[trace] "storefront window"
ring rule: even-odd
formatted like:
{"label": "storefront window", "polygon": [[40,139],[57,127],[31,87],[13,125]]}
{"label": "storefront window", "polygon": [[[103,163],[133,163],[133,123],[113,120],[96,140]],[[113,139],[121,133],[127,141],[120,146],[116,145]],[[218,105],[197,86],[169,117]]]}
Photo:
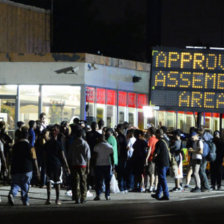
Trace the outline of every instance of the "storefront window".
{"label": "storefront window", "polygon": [[148,105],[147,99],[147,95],[145,94],[137,94],[137,104],[138,110],[137,108],[138,114],[138,125],[139,129],[146,129],[147,127],[147,118],[144,117],[143,109],[143,105],[144,106]]}
{"label": "storefront window", "polygon": [[219,130],[219,124],[220,126],[219,121],[220,123],[219,119],[219,116],[221,116],[217,113],[213,113],[213,131],[218,130]]}
{"label": "storefront window", "polygon": [[136,111],[136,93],[128,93],[128,121],[131,126],[137,126]]}
{"label": "storefront window", "polygon": [[118,94],[118,123],[124,123],[124,121],[127,121],[127,116],[126,118],[127,110],[127,92],[119,91]]}
{"label": "storefront window", "polygon": [[39,86],[37,85],[31,85],[33,86],[27,85],[21,85],[19,89],[20,89],[20,109],[19,120],[24,121],[26,125],[28,124],[29,120],[37,120],[38,118],[38,109],[39,91]]}
{"label": "storefront window", "polygon": [[217,113],[204,113],[204,126],[205,128],[214,132],[215,130],[219,130],[219,114]]}
{"label": "storefront window", "polygon": [[191,127],[195,127],[195,121],[193,112],[186,112],[186,116],[185,114],[186,118],[186,122],[185,129],[183,131],[188,133]]}
{"label": "storefront window", "polygon": [[80,97],[81,87],[77,86],[43,86],[42,89],[42,94],[43,110],[47,115],[47,120],[49,124],[59,123],[62,121],[67,121],[72,122],[72,120],[76,117],[80,117]]}
{"label": "storefront window", "polygon": [[113,128],[119,123],[129,122],[131,126],[139,127],[139,128],[143,129],[147,127],[147,120],[144,116],[143,111],[143,106],[147,105],[148,103],[146,94],[138,94],[130,92],[112,90],[108,89],[90,87],[86,87],[86,119],[90,125],[91,122],[96,120],[98,122],[101,118],[105,122],[105,126]]}
{"label": "storefront window", "polygon": [[0,85],[0,95],[17,95],[17,85]]}
{"label": "storefront window", "polygon": [[185,126],[185,116],[184,112],[178,112],[178,121],[177,128],[184,131],[185,132],[186,131],[185,128],[186,124]]}
{"label": "storefront window", "polygon": [[86,87],[86,120],[90,126],[91,122],[96,121],[95,114],[95,101],[96,89],[93,87]]}
{"label": "storefront window", "polygon": [[109,127],[114,128],[117,122],[117,106],[116,108],[117,102],[117,92],[114,90],[106,90],[106,113],[107,127]]}
{"label": "storefront window", "polygon": [[101,118],[105,123],[105,109],[106,95],[106,91],[105,89],[97,88],[96,91],[96,117],[97,123]]}
{"label": "storefront window", "polygon": [[211,129],[211,113],[204,113],[204,128],[207,129]]}
{"label": "storefront window", "polygon": [[176,112],[170,111],[168,112],[166,112],[166,117],[167,121],[166,125],[169,130],[173,130],[176,129]]}
{"label": "storefront window", "polygon": [[165,122],[166,121],[165,118],[165,112],[163,111],[157,111],[158,126],[161,127],[161,126],[165,126],[166,125]]}
{"label": "storefront window", "polygon": [[15,99],[4,99],[4,97],[2,98],[0,98],[0,121],[5,121],[6,125],[6,128],[9,134],[12,138],[14,138],[15,124],[15,114],[16,104]]}

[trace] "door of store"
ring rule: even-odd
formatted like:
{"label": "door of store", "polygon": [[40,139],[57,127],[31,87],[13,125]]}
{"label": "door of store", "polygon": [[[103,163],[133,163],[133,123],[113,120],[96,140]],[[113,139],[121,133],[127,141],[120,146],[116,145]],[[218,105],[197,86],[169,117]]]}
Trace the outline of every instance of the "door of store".
{"label": "door of store", "polygon": [[9,135],[14,139],[15,128],[16,118],[16,97],[8,96],[0,96],[0,121],[5,121],[6,125],[6,128]]}

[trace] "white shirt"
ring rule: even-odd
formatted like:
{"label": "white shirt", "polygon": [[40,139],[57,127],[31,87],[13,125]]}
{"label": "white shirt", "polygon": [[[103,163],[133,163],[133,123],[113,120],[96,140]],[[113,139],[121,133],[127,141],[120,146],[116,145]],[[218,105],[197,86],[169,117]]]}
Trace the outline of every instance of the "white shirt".
{"label": "white shirt", "polygon": [[41,133],[47,126],[47,124],[45,123],[41,123],[40,128]]}
{"label": "white shirt", "polygon": [[113,149],[111,145],[109,143],[105,142],[100,142],[102,143],[98,143],[94,148],[94,153],[95,151],[97,155],[96,156],[96,166],[107,166],[111,165],[111,162],[110,155],[113,154]]}
{"label": "white shirt", "polygon": [[102,129],[96,131],[100,134],[102,134]]}
{"label": "white shirt", "polygon": [[[197,153],[193,153],[192,155],[192,159],[200,159],[201,161],[202,157],[202,154]],[[203,149],[203,144],[202,140],[199,140],[198,144],[194,144],[197,145],[197,148],[193,148],[194,150],[198,150],[198,146],[199,147]]]}
{"label": "white shirt", "polygon": [[136,138],[135,137],[131,137],[128,141],[127,146],[129,149],[127,152],[127,157],[128,159],[132,157],[134,149],[133,146],[136,140]]}

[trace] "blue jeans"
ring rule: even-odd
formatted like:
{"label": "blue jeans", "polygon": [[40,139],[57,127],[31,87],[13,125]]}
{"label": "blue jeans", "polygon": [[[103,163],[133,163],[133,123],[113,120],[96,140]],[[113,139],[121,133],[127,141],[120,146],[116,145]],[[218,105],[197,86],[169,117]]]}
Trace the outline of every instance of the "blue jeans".
{"label": "blue jeans", "polygon": [[163,192],[163,196],[170,198],[169,197],[169,193],[167,183],[166,174],[169,168],[167,167],[157,167],[158,177],[158,185],[156,194],[159,198],[161,197],[161,193]]}
{"label": "blue jeans", "polygon": [[132,189],[133,191],[134,187],[134,176],[133,169],[133,165],[131,160],[128,160],[127,163],[126,171],[127,177],[127,185],[128,189]]}
{"label": "blue jeans", "polygon": [[111,173],[111,166],[96,166],[95,169],[96,185],[96,195],[99,196],[102,192],[103,180],[105,184],[105,196],[110,196],[110,187]]}
{"label": "blue jeans", "polygon": [[118,174],[118,180],[120,191],[124,191],[127,190],[127,171],[126,173],[127,161],[125,160],[121,160],[121,162],[120,160],[118,164],[118,168],[117,172],[118,170],[117,176]]}
{"label": "blue jeans", "polygon": [[200,170],[201,186],[203,188],[208,190],[209,189],[210,189],[208,178],[206,172],[207,162],[206,158],[203,158],[201,162]]}
{"label": "blue jeans", "polygon": [[23,204],[24,203],[28,202],[29,199],[28,196],[30,182],[32,178],[32,171],[25,173],[13,174],[12,176],[12,180],[11,189],[9,193],[13,195],[15,197],[20,189],[21,189],[21,195]]}

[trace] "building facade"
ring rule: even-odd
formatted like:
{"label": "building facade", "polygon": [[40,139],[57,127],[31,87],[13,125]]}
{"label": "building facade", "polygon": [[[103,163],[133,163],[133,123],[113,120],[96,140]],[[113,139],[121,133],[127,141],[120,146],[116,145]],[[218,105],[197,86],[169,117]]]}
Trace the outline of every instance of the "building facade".
{"label": "building facade", "polygon": [[50,37],[51,39],[50,30],[50,12],[51,11],[31,6],[20,4],[12,1],[6,0],[0,0],[0,52],[4,52],[31,53],[45,53],[50,52]]}
{"label": "building facade", "polygon": [[[163,125],[171,129],[178,128],[188,133],[190,126],[196,126],[197,112],[153,111],[153,117],[149,118],[144,116],[143,107],[149,105],[149,97],[150,65],[134,61],[130,61],[96,55],[86,54],[23,54],[12,53],[10,54],[0,54],[0,120],[6,120],[9,132],[13,133],[16,127],[16,122],[21,120],[27,124],[29,120],[37,120],[41,112],[47,113],[47,122],[50,124],[59,123],[65,120],[71,122],[76,117],[89,122],[103,119],[107,127],[114,127],[119,123],[128,122],[133,126],[143,129],[147,129],[147,124],[152,123],[157,127]],[[215,113],[204,113],[202,123],[205,127],[214,131],[219,129],[219,114]]]}
{"label": "building facade", "polygon": [[27,124],[29,120],[37,120],[41,112],[47,113],[47,122],[50,124],[59,123],[65,120],[70,122],[76,117],[89,122],[96,120],[103,119],[107,127],[113,127],[122,122],[127,121],[133,126],[146,129],[147,121],[143,114],[143,106],[148,105],[149,81],[149,64],[112,58],[101,56],[86,54],[47,54],[43,55],[37,54],[0,54],[0,118],[8,123],[8,130],[13,133],[17,121],[23,121]]}

